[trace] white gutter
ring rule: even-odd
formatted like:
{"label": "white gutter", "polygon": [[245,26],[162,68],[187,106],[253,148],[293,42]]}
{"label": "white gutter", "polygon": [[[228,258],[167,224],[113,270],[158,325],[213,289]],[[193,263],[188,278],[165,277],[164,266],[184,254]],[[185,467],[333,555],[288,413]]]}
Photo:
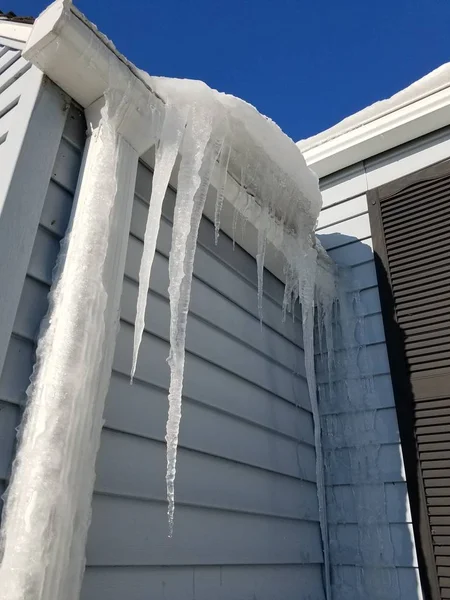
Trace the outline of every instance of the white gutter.
{"label": "white gutter", "polygon": [[308,140],[303,140],[298,143],[308,165],[315,171],[319,178],[329,175],[352,165],[449,125],[450,121],[450,81],[447,87],[418,98],[410,103],[400,107],[396,110],[383,114],[376,118],[338,136],[308,148]]}
{"label": "white gutter", "polygon": [[142,79],[138,70],[117,51],[112,43],[103,35],[75,8],[69,0],[56,0],[36,20],[22,55],[39,68],[55,83],[84,108],[88,107],[104,95],[107,90],[112,87],[127,94],[130,99],[129,109],[124,120],[127,129],[120,128],[119,132],[142,154],[148,147],[142,132],[148,130],[150,96],[158,97],[147,82]]}

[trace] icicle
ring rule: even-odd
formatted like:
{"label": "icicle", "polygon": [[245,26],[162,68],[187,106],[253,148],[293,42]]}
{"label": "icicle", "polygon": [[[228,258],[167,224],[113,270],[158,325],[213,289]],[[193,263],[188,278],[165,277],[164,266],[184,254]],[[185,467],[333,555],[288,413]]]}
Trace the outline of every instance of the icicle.
{"label": "icicle", "polygon": [[217,196],[215,210],[215,217],[214,221],[215,231],[215,244],[217,245],[219,237],[220,225],[220,219],[224,198],[228,167],[230,159],[231,147],[224,141],[221,152],[219,162],[219,180],[217,192]]}
{"label": "icicle", "polygon": [[145,324],[145,315],[151,271],[154,258],[161,217],[162,206],[169,181],[179,150],[187,118],[187,109],[181,110],[169,103],[165,108],[165,115],[160,140],[156,150],[155,168],[153,177],[152,190],[144,239],[144,245],[139,274],[139,286],[134,333],[134,339],[133,358],[131,374],[131,383],[136,370],[139,349]]}
{"label": "icicle", "polygon": [[171,373],[169,392],[169,413],[166,431],[167,453],[167,471],[166,476],[168,501],[169,535],[173,535],[174,503],[174,486],[176,471],[176,462],[180,420],[185,356],[185,339],[194,257],[199,225],[213,168],[220,146],[220,141],[207,148],[213,129],[213,117],[210,111],[201,106],[193,105],[186,129],[183,145],[183,154],[178,179],[178,189],[175,207],[172,237],[172,247],[169,260],[169,291],[171,316],[170,327],[170,355],[168,360]]}
{"label": "icicle", "polygon": [[257,268],[257,281],[258,289],[257,293],[258,301],[258,314],[262,326],[263,314],[263,287],[264,267],[265,255],[267,243],[267,232],[269,221],[269,215],[268,208],[266,205],[262,210],[260,222],[258,229],[257,248],[256,260]]}
{"label": "icicle", "polygon": [[324,566],[326,598],[331,600],[330,560],[329,555],[328,519],[327,517],[324,463],[321,434],[321,423],[317,397],[314,354],[314,295],[316,276],[316,253],[312,248],[306,262],[306,272],[299,283],[300,297],[302,305],[302,313],[303,335],[305,358],[305,367],[313,417],[316,455],[316,471],[320,526],[324,552]]}

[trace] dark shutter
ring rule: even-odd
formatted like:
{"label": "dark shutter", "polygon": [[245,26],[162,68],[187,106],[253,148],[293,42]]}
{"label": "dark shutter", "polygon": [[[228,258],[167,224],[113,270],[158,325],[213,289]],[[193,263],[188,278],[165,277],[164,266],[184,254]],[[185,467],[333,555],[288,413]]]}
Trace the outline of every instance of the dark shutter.
{"label": "dark shutter", "polygon": [[368,199],[385,329],[400,430],[420,568],[425,599],[441,600],[450,597],[450,160],[371,191]]}

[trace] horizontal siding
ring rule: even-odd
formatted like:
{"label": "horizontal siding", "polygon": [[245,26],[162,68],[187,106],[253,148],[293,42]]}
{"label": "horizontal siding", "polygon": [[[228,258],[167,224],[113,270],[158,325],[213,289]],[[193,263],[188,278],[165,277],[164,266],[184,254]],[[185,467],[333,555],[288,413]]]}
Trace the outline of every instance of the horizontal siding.
{"label": "horizontal siding", "polygon": [[[334,600],[355,600],[364,597],[370,598],[412,600],[419,598],[417,564],[392,385],[379,297],[366,195],[367,185],[364,166],[357,165],[322,182],[324,207],[319,218],[319,237],[331,256],[337,263],[350,269],[352,276],[351,288],[360,298],[359,313],[365,317],[355,331],[355,347],[363,343],[367,349],[357,355],[360,372],[373,376],[372,390],[352,402],[341,383],[335,384],[336,398],[323,400],[322,419],[327,477],[327,496]],[[319,359],[317,365],[319,381],[326,378],[326,365]]]}
{"label": "horizontal siding", "polygon": [[[85,125],[83,114],[73,106],[68,113],[63,138],[77,127],[80,132],[76,147],[73,143],[71,152],[66,152],[66,140],[61,141],[39,224],[32,253],[15,318],[12,336],[9,341],[4,367],[0,379],[0,485],[5,486],[10,474],[11,464],[15,447],[16,429],[19,425],[35,357],[35,346],[41,322],[48,309],[48,295],[52,279],[52,274],[60,248],[60,242],[66,230],[72,208],[73,196],[81,162]],[[61,181],[70,181],[70,189],[61,185]]]}
{"label": "horizontal siding", "polygon": [[90,566],[122,566],[194,565],[259,564],[322,563],[322,554],[318,522],[303,522],[298,520],[274,518],[265,516],[181,504],[177,506],[177,531],[173,539],[167,537],[167,507],[165,502],[153,502],[113,497],[95,494],[93,504],[93,516],[89,538],[87,559]]}
{"label": "horizontal siding", "polygon": [[[417,563],[415,553],[411,544],[412,528],[411,523],[397,523],[381,524],[377,523],[370,525],[363,526],[359,524],[339,524],[330,526],[330,546],[331,560],[336,564],[354,566],[364,566],[370,562],[372,567],[402,567],[406,568],[417,567]],[[379,547],[383,548],[385,552],[379,553]]]}
{"label": "horizontal siding", "polygon": [[417,598],[420,587],[420,583],[417,569],[411,568],[383,568],[363,569],[357,566],[350,566],[346,565],[333,567],[332,571],[333,579],[333,600],[359,600],[364,597],[371,598],[375,592],[377,600],[391,600],[396,599],[407,600]]}
{"label": "horizontal siding", "polygon": [[2,167],[2,183],[0,191],[6,190],[9,184],[16,156],[16,150],[12,128],[17,119],[25,118],[21,110],[21,98],[25,97],[27,86],[29,82],[26,74],[32,66],[21,57],[21,51],[0,44],[0,163]]}
{"label": "horizontal siding", "polygon": [[[323,599],[321,572],[322,555],[317,500],[313,424],[305,374],[300,320],[281,322],[283,285],[272,276],[266,273],[262,324],[258,316],[255,260],[223,235],[215,247],[213,225],[203,218],[197,247],[187,332],[183,411],[177,467],[175,529],[173,540],[167,538],[165,471],[166,457],[165,432],[169,370],[166,360],[169,352],[168,258],[171,244],[171,221],[176,194],[169,189],[165,202],[149,291],[145,327],[134,384],[129,386],[139,269],[151,184],[151,171],[144,164],[139,165],[121,303],[121,319],[105,413],[105,422],[98,460],[92,524],[88,539],[87,565],[81,598],[111,597],[111,589],[127,589],[129,600],[139,600],[149,593],[155,598],[185,598],[184,574],[196,581],[195,596],[201,598],[203,572],[209,579],[209,598],[276,597],[282,585],[285,600],[299,597],[295,582],[309,579],[301,598]],[[276,569],[293,578],[281,584]],[[214,576],[214,569],[222,569],[222,580]]]}
{"label": "horizontal siding", "polygon": [[358,524],[361,509],[366,510],[373,523],[410,523],[411,519],[406,482],[390,482],[383,485],[371,484],[357,488],[352,484],[345,484],[337,486],[331,486],[327,487],[328,516],[330,524]]}
{"label": "horizontal siding", "polygon": [[[211,448],[206,452],[198,448],[198,443],[191,449],[180,443],[177,479],[177,501],[181,504],[214,508],[223,510],[299,520],[317,521],[316,492],[315,485],[297,477],[265,469],[258,465],[259,459],[254,460],[255,466],[249,464],[249,459],[239,460],[246,448],[235,454],[216,446],[214,454]],[[157,502],[166,502],[165,480],[165,443],[124,432],[113,431],[106,427],[98,460],[96,489],[100,493],[113,496]],[[189,422],[189,406],[182,417]],[[273,494],[267,495],[267,487],[273,490]],[[200,477],[201,473],[209,473],[207,478]]]}
{"label": "horizontal siding", "polygon": [[107,594],[108,600],[123,600],[123,598],[141,599],[148,598],[150,589],[152,598],[160,596],[166,600],[184,600],[189,597],[198,600],[227,600],[244,598],[262,600],[268,600],[303,597],[309,600],[322,600],[322,573],[319,565],[249,565],[241,566],[237,565],[221,566],[212,565],[191,567],[113,567],[98,569],[88,567],[85,574],[83,598],[87,600],[96,600]]}

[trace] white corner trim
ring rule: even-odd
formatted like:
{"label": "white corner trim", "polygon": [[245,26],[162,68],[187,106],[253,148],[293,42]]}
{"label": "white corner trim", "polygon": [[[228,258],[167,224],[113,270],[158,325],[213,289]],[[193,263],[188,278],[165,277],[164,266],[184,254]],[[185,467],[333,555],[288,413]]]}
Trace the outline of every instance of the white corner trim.
{"label": "white corner trim", "polygon": [[411,104],[402,107],[392,113],[386,114],[377,119],[303,152],[306,161],[309,167],[313,169],[320,178],[343,169],[356,163],[386,151],[444,127],[450,125],[450,83],[448,87],[422,98]]}
{"label": "white corner trim", "polygon": [[0,37],[5,38],[14,42],[20,42],[21,48],[23,43],[27,41],[32,29],[32,25],[30,24],[7,21],[2,20],[0,23]]}
{"label": "white corner trim", "polygon": [[[85,109],[103,96],[108,89],[113,88],[124,94],[129,98],[127,114],[118,132],[141,154],[148,149],[149,127],[151,108],[158,100],[148,83],[138,76],[137,69],[115,50],[111,43],[73,7],[69,0],[56,0],[36,19],[23,53],[24,57],[38,67],[72,98]],[[152,95],[152,102],[148,101]]]}

